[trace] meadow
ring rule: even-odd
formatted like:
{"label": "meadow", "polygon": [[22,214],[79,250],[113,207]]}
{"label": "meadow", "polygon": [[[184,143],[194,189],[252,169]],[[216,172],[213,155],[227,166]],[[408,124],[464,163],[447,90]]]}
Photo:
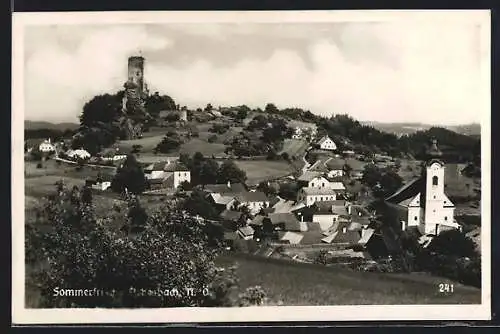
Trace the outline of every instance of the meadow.
{"label": "meadow", "polygon": [[241,160],[239,161],[235,161],[236,165],[241,169],[246,172],[247,178],[247,182],[249,185],[253,184],[257,184],[262,181],[267,180],[274,179],[285,176],[289,175],[294,172],[293,168],[290,164],[285,161],[278,161],[256,160]]}
{"label": "meadow", "polygon": [[[217,260],[218,265],[225,267],[237,264],[237,273],[241,290],[251,286],[260,285],[266,292],[272,303],[282,303],[288,306],[311,305],[354,305],[387,304],[479,304],[481,300],[481,293],[479,289],[467,286],[441,278],[420,274],[388,274],[352,271],[347,269],[333,268],[320,265],[301,263],[294,263],[284,260],[267,258],[241,254],[221,255]],[[454,293],[440,293],[438,289],[439,283],[454,283]]]}

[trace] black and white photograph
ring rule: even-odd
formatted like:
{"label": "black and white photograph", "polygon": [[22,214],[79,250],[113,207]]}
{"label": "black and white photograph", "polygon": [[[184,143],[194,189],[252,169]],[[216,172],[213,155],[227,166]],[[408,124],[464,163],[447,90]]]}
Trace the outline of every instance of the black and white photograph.
{"label": "black and white photograph", "polygon": [[490,320],[490,12],[472,11],[353,11],[13,13],[12,201],[13,205],[13,323],[241,322],[270,321],[415,320]]}

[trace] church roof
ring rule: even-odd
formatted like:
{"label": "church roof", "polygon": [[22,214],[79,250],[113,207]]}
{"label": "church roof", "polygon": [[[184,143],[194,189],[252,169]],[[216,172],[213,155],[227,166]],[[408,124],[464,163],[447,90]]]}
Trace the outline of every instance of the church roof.
{"label": "church roof", "polygon": [[431,144],[426,153],[427,153],[428,157],[431,158],[435,158],[440,157],[442,156],[442,152],[439,149],[437,145],[437,140],[435,139],[433,139]]}

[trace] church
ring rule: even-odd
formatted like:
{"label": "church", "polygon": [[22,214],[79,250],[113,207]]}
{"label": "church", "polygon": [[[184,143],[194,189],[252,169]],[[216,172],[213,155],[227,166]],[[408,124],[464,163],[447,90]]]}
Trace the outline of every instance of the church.
{"label": "church", "polygon": [[427,152],[427,161],[423,167],[421,177],[412,181],[405,185],[385,200],[389,205],[398,207],[403,213],[401,217],[401,228],[404,230],[408,228],[416,228],[421,235],[437,235],[445,230],[454,229],[461,229],[461,226],[455,221],[454,216],[455,206],[445,193],[445,170],[446,166],[442,158],[442,152],[438,149],[436,140],[433,140],[431,145]]}

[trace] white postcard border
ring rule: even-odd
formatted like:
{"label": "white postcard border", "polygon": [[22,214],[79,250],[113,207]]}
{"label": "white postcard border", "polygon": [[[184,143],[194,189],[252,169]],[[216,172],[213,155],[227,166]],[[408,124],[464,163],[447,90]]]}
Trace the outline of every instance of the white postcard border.
{"label": "white postcard border", "polygon": [[[328,321],[421,320],[491,320],[491,230],[491,211],[490,184],[491,180],[490,87],[491,59],[490,30],[490,12],[486,10],[424,11],[285,11],[197,12],[127,12],[13,13],[12,134],[12,242],[13,246],[12,297],[12,322],[16,324],[125,323],[171,323],[222,322]],[[481,237],[482,259],[482,303],[478,305],[363,305],[341,306],[274,306],[234,308],[119,309],[26,309],[24,305],[25,298],[24,273],[24,163],[22,145],[24,138],[24,26],[29,25],[74,24],[122,24],[145,23],[257,22],[285,22],[380,21],[418,19],[423,20],[438,16],[440,20],[476,22],[481,25],[481,54],[484,102],[479,109],[483,116],[481,125],[482,163],[482,231]]]}

